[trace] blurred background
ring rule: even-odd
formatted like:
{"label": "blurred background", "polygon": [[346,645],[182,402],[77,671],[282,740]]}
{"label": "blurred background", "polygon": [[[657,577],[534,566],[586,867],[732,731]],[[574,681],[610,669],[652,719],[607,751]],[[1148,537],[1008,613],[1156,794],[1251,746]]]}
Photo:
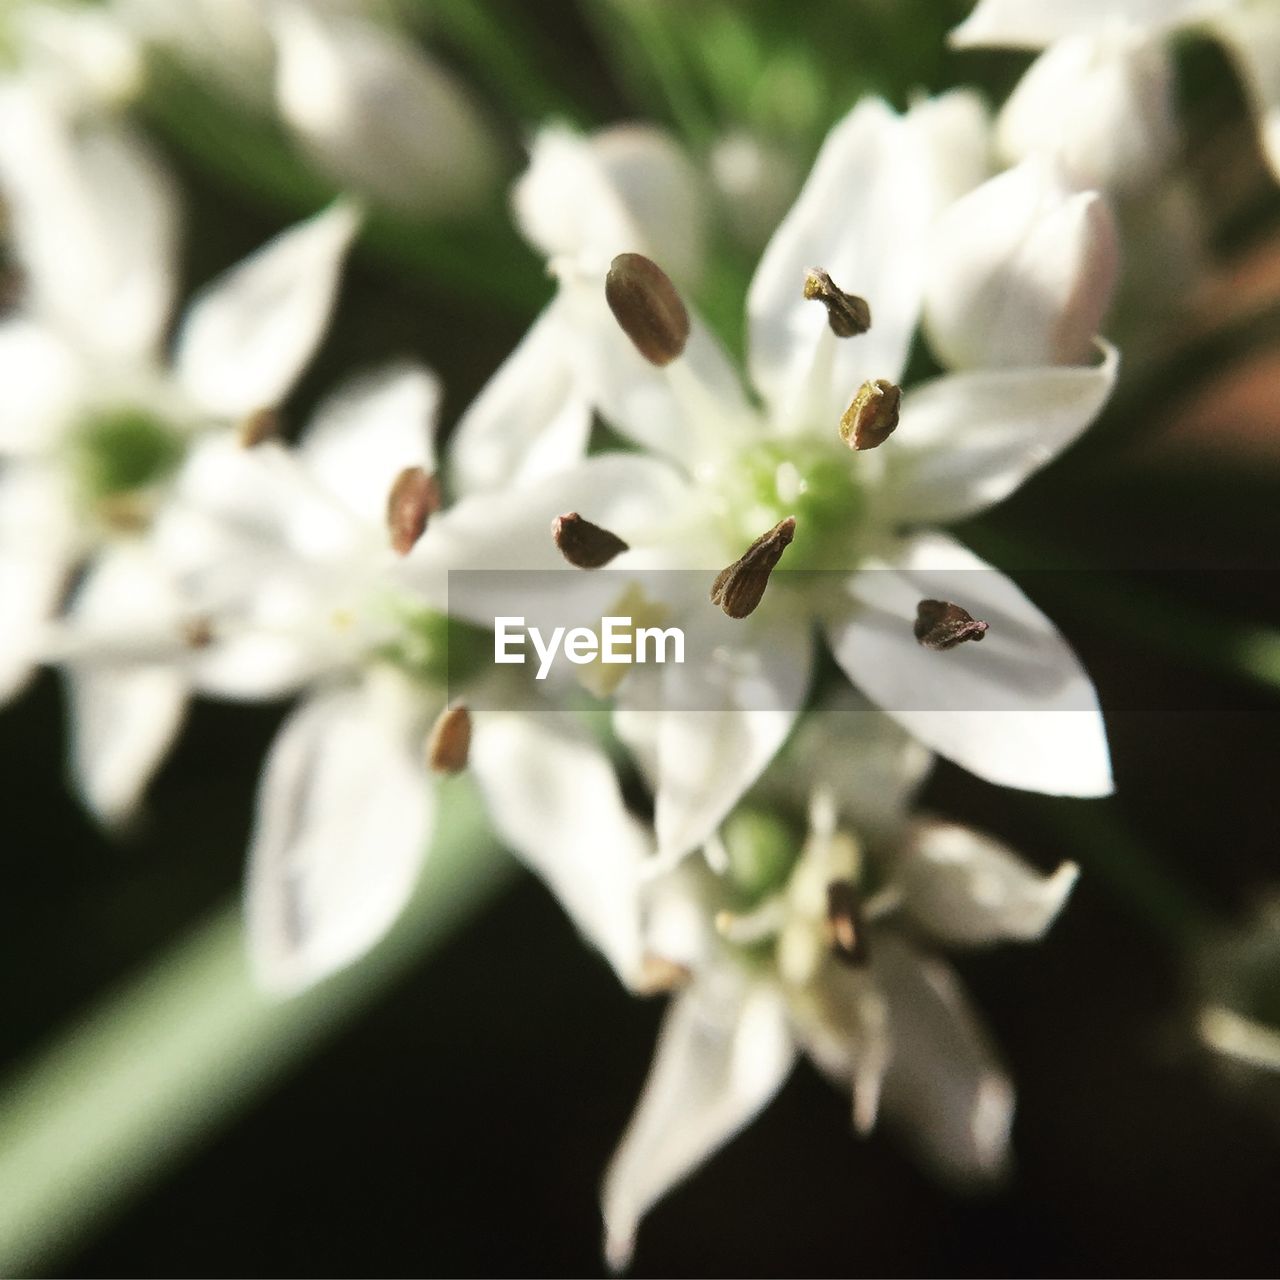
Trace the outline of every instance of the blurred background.
{"label": "blurred background", "polygon": [[[761,1119],[651,1214],[639,1238],[636,1275],[1268,1275],[1276,1268],[1275,1194],[1280,1184],[1280,1079],[1213,1055],[1194,1037],[1201,1002],[1229,986],[1259,1014],[1280,1015],[1280,942],[1264,914],[1278,883],[1276,799],[1280,767],[1280,552],[1280,192],[1263,164],[1238,84],[1215,45],[1194,38],[1177,46],[1183,165],[1205,234],[1206,270],[1188,291],[1162,304],[1155,351],[1077,448],[961,536],[1016,577],[1070,639],[1096,682],[1111,734],[1118,797],[1104,802],[1061,801],[1001,791],[941,763],[924,796],[928,807],[995,833],[1044,869],[1074,857],[1085,871],[1068,909],[1042,945],[959,960],[1018,1086],[1014,1170],[1005,1188],[973,1200],[937,1188],[886,1133],[859,1142],[848,1131],[845,1100],[804,1064]],[[216,1082],[194,1073],[189,1096],[164,1094],[165,1124],[104,1161],[11,1257],[23,1272],[75,1275],[601,1274],[597,1185],[645,1074],[662,1003],[630,1000],[536,881],[513,868],[477,825],[466,847],[485,867],[437,911],[415,911],[368,965],[288,1013],[226,1011],[243,1042]],[[588,126],[642,117],[676,128],[695,150],[736,129],[752,129],[803,175],[827,127],[867,91],[905,105],[910,92],[976,82],[997,104],[1031,60],[1028,53],[946,51],[944,37],[966,3],[609,3],[400,4],[390,16],[465,81],[498,140],[505,172],[480,210],[455,220],[380,213],[353,257],[329,337],[283,413],[288,430],[345,371],[400,353],[422,357],[443,376],[449,426],[519,339],[551,288],[512,228],[504,200],[532,124],[554,113]],[[65,785],[63,706],[57,675],[47,673],[0,716],[7,878],[0,900],[4,995],[0,1040],[12,1087],[0,1103],[0,1171],[21,1180],[3,1145],[47,1100],[25,1072],[94,1080],[98,1052],[145,1098],[150,1052],[203,1001],[218,1001],[224,922],[234,919],[259,763],[286,709],[200,704],[133,830],[108,836],[76,806]],[[330,183],[264,113],[171,52],[156,54],[132,113],[182,184],[184,295],[322,201]],[[730,342],[758,245],[753,230],[718,243],[701,302]],[[92,1110],[67,1114],[63,1151],[102,1119]],[[125,1020],[115,1042],[102,1031],[102,1011]]]}

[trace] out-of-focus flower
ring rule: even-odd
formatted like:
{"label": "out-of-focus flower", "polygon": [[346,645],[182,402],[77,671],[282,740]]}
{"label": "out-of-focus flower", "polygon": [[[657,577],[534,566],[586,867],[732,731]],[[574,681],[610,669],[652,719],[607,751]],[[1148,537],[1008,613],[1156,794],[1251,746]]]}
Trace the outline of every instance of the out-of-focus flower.
{"label": "out-of-focus flower", "polygon": [[142,38],[176,51],[186,62],[259,110],[274,107],[317,167],[335,182],[394,210],[427,216],[456,214],[474,206],[493,188],[499,169],[497,141],[465,88],[449,71],[388,22],[378,21],[363,0],[202,0],[176,7],[167,0],[116,0],[120,14]]}
{"label": "out-of-focus flower", "polygon": [[[749,369],[765,404],[757,411],[716,343],[649,267],[619,259],[654,364],[642,357],[608,309],[601,261],[630,246],[626,228],[590,220],[591,205],[578,201],[596,261],[561,255],[555,359],[533,360],[536,328],[462,423],[458,445],[468,480],[480,473],[479,457],[524,484],[463,500],[432,531],[440,554],[453,568],[549,568],[564,564],[545,529],[554,516],[574,511],[628,544],[601,575],[656,568],[722,571],[713,600],[671,611],[698,651],[712,655],[708,670],[666,667],[663,711],[618,722],[636,750],[656,758],[658,842],[672,858],[704,841],[780,747],[806,694],[816,624],[848,677],[927,745],[993,782],[1062,794],[1097,795],[1111,790],[1106,739],[1092,686],[1062,636],[1014,585],[943,534],[907,530],[969,516],[1000,501],[1077,437],[1100,409],[1115,379],[1116,355],[1105,343],[1093,363],[1094,335],[1110,294],[1115,265],[1111,226],[1100,198],[1063,190],[1049,167],[1035,163],[975,187],[985,162],[985,123],[969,97],[949,96],[897,117],[879,102],[865,102],[832,132],[798,201],[768,246],[748,295]],[[868,304],[844,296],[849,316],[834,322],[806,293],[806,271],[817,266],[870,301],[867,334],[837,338],[834,325],[854,324]],[[960,368],[901,395],[901,428],[876,450],[898,419],[898,388],[922,312],[934,351]],[[918,631],[921,602],[959,601],[983,643],[960,645]],[[584,439],[588,405],[644,453],[601,454],[564,470],[566,458]],[[564,201],[536,165],[520,187],[523,202]],[[676,691],[698,681],[723,701],[689,708]],[[561,471],[533,481],[523,458],[558,458]],[[582,416],[565,432],[565,405]],[[627,704],[630,675],[617,696]]]}
{"label": "out-of-focus flower", "polygon": [[401,910],[417,879],[439,804],[448,802],[447,775],[472,769],[500,833],[560,896],[572,916],[628,981],[640,962],[634,880],[649,843],[626,810],[608,761],[571,717],[553,712],[471,714],[445,698],[466,688],[460,640],[451,657],[441,575],[419,565],[412,548],[438,503],[432,438],[440,392],[433,376],[405,363],[355,378],[322,404],[295,450],[270,439],[247,448],[236,432],[215,433],[195,446],[146,542],[104,561],[78,597],[66,629],[78,672],[74,708],[82,739],[92,737],[98,770],[132,796],[140,791],[163,746],[150,703],[158,687],[182,702],[194,692],[245,700],[302,694],[270,751],[262,778],[250,851],[246,905],[251,959],[262,985],[283,995],[303,989],[358,957],[379,939]]}
{"label": "out-of-focus flower", "polygon": [[[359,218],[344,202],[283,233],[200,292],[181,320],[171,364],[161,352],[174,286],[175,204],[166,178],[140,143],[124,131],[100,125],[71,126],[26,89],[10,88],[0,98],[0,183],[11,214],[14,252],[24,281],[21,306],[0,321],[0,368],[7,391],[0,412],[0,597],[6,622],[0,641],[0,693],[11,695],[45,654],[46,628],[74,568],[102,553],[80,590],[78,608],[97,609],[100,596],[130,618],[129,598],[99,583],[128,573],[108,563],[117,549],[124,558],[147,526],[192,441],[207,429],[248,422],[274,408],[284,397],[326,328],[342,264]],[[87,802],[105,819],[125,817],[138,797],[97,759],[104,737],[76,713],[75,771]],[[159,739],[181,714],[177,694],[155,688],[147,721]]]}
{"label": "out-of-focus flower", "polygon": [[1280,1073],[1280,899],[1271,897],[1245,926],[1217,938],[1198,953],[1195,977],[1200,1003],[1197,1025],[1202,1042],[1228,1060]]}
{"label": "out-of-focus flower", "polygon": [[[652,1205],[754,1118],[786,1080],[798,1050],[853,1095],[853,1123],[859,1133],[870,1132],[882,1110],[939,1176],[961,1183],[997,1176],[1005,1165],[1014,1091],[953,973],[932,947],[969,947],[1040,938],[1064,904],[1078,873],[1071,863],[1045,878],[992,839],[952,823],[907,817],[911,798],[928,767],[929,755],[877,711],[847,707],[822,709],[802,730],[782,773],[732,816],[706,856],[723,874],[713,877],[706,864],[689,862],[650,886],[646,937],[651,969],[667,973],[676,987],[641,1101],[605,1178],[603,1196],[607,1256],[616,1269],[629,1261],[639,1220]],[[809,796],[808,835],[789,824]]]}
{"label": "out-of-focus flower", "polygon": [[[1176,30],[1202,31],[1221,42],[1236,65],[1258,121],[1261,143],[1273,170],[1280,176],[1280,8],[1257,0],[1074,0],[1070,5],[1047,0],[980,0],[971,15],[951,35],[956,46],[1052,47],[1034,68],[1006,110],[1004,140],[1014,146],[1073,132],[1068,112],[1084,114],[1076,140],[1066,148],[1087,170],[1095,170],[1100,159],[1091,160],[1083,148],[1090,137],[1099,148],[1102,169],[1116,172],[1127,156],[1147,169],[1168,146],[1168,69],[1163,51],[1154,47]],[[1069,91],[1052,101],[1058,87]],[[1114,131],[1108,138],[1108,118]]]}
{"label": "out-of-focus flower", "polygon": [[16,0],[0,9],[0,73],[19,77],[68,115],[126,102],[141,88],[143,74],[141,54],[129,32],[107,11],[93,4],[49,0]]}

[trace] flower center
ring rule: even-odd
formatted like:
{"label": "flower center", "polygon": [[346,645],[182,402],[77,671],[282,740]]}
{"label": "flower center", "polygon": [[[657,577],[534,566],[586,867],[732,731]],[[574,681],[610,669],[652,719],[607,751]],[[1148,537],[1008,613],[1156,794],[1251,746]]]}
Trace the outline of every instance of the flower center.
{"label": "flower center", "polygon": [[785,569],[847,569],[856,565],[859,539],[867,506],[866,495],[856,473],[856,460],[839,448],[819,441],[794,440],[759,444],[746,451],[727,478],[724,493],[724,513],[730,526],[726,531],[733,545],[745,544],[789,514],[796,517],[795,537],[786,554]]}
{"label": "flower center", "polygon": [[172,425],[144,409],[122,406],[100,412],[84,421],[72,437],[73,466],[81,492],[91,506],[98,510],[116,508],[121,502],[155,486],[175,472],[185,452],[185,440]]}
{"label": "flower center", "polygon": [[380,655],[403,672],[432,690],[447,689],[454,683],[461,683],[484,666],[484,654],[493,648],[486,631],[414,602],[398,600],[391,606],[400,631],[396,638],[379,651]]}

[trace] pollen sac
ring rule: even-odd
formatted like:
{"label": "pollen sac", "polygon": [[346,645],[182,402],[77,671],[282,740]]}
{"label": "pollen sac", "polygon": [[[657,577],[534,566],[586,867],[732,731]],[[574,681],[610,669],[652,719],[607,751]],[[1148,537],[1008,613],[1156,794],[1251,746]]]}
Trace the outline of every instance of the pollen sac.
{"label": "pollen sac", "polygon": [[640,254],[627,252],[614,257],[606,279],[606,300],[620,326],[642,356],[656,367],[665,367],[683,353],[690,334],[690,318],[677,290],[667,275],[656,263]]}
{"label": "pollen sac", "polygon": [[847,880],[837,880],[827,886],[827,923],[832,952],[836,958],[851,966],[860,967],[868,962],[866,932],[856,891]]}
{"label": "pollen sac", "polygon": [[611,532],[583,518],[575,511],[554,518],[552,522],[552,535],[557,547],[568,562],[577,568],[594,569],[605,566],[618,555],[630,549],[628,544]]}
{"label": "pollen sac", "polygon": [[394,481],[388,498],[387,521],[391,544],[396,553],[403,556],[409,553],[424,533],[430,515],[440,508],[440,495],[438,481],[421,467],[414,466],[403,469]]}
{"label": "pollen sac", "polygon": [[796,521],[794,516],[789,516],[754,541],[741,558],[719,573],[711,589],[710,598],[729,618],[742,619],[754,612],[763,597],[770,575],[794,537]]}
{"label": "pollen sac", "polygon": [[426,753],[428,765],[433,772],[441,774],[456,774],[465,769],[468,761],[472,729],[471,716],[465,704],[457,703],[443,709],[437,719],[429,736]]}
{"label": "pollen sac", "polygon": [[237,441],[242,448],[251,449],[279,435],[281,420],[278,412],[275,408],[266,407],[251,412],[240,423],[237,434]]}
{"label": "pollen sac", "polygon": [[820,268],[810,268],[805,275],[804,294],[805,299],[821,301],[827,310],[829,327],[837,337],[848,338],[860,335],[868,331],[871,326],[871,315],[869,305],[864,298],[845,292],[835,285],[828,273]]}
{"label": "pollen sac", "polygon": [[966,641],[981,641],[990,627],[987,622],[974,619],[963,607],[951,602],[927,599],[919,602],[913,630],[916,639],[922,646],[937,650],[949,650]]}
{"label": "pollen sac", "polygon": [[876,448],[886,440],[898,426],[901,400],[901,389],[885,379],[864,382],[840,421],[840,435],[851,450],[860,451]]}
{"label": "pollen sac", "polygon": [[636,985],[636,993],[642,996],[652,996],[670,993],[688,984],[691,977],[690,970],[685,966],[653,952],[646,952],[642,958],[640,971]]}

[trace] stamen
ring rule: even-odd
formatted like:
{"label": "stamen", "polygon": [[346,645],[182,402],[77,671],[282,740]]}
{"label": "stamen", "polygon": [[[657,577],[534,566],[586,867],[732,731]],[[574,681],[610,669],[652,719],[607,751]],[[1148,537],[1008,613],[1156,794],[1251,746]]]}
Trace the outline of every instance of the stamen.
{"label": "stamen", "polygon": [[637,994],[643,996],[666,994],[686,985],[692,976],[690,970],[685,966],[653,952],[646,952],[642,957],[640,973],[635,988]]}
{"label": "stamen", "polygon": [[741,558],[720,572],[711,588],[710,599],[729,617],[739,619],[749,616],[758,606],[768,584],[770,574],[794,537],[796,521],[794,516],[788,516],[750,545]]}
{"label": "stamen", "polygon": [[656,263],[638,253],[623,253],[614,257],[606,279],[605,291],[608,304],[620,326],[644,358],[656,367],[665,367],[683,352],[690,333],[690,318],[677,290],[669,278]]}
{"label": "stamen", "polygon": [[606,565],[622,552],[629,550],[629,544],[611,532],[583,518],[575,511],[554,518],[552,522],[552,535],[557,547],[568,562],[578,568],[595,569]]}
{"label": "stamen", "polygon": [[845,292],[836,286],[827,272],[820,268],[810,268],[805,275],[804,294],[805,299],[821,301],[827,310],[829,327],[837,337],[846,338],[857,336],[868,331],[871,325],[871,315],[869,305],[863,298]]}
{"label": "stamen", "polygon": [[913,627],[914,636],[922,646],[937,650],[948,650],[966,641],[981,641],[990,627],[987,622],[974,619],[964,608],[952,602],[927,599],[917,605],[917,617]]}
{"label": "stamen", "polygon": [[440,491],[436,477],[427,473],[422,467],[414,466],[402,469],[392,486],[387,503],[387,521],[392,548],[401,556],[407,555],[420,539],[427,525],[430,514],[438,510],[440,505]]}
{"label": "stamen", "polygon": [[472,730],[470,713],[464,703],[457,703],[443,709],[435,722],[428,740],[426,755],[429,766],[433,772],[444,774],[456,774],[465,769],[468,761]]}
{"label": "stamen", "polygon": [[859,451],[876,448],[892,434],[898,425],[901,396],[901,389],[884,378],[863,383],[841,420],[839,429],[842,438],[850,449]]}
{"label": "stamen", "polygon": [[851,966],[864,966],[868,961],[866,934],[857,895],[851,883],[842,879],[827,884],[827,927],[833,953],[837,959]]}
{"label": "stamen", "polygon": [[212,621],[208,617],[197,615],[185,619],[181,626],[182,640],[187,647],[193,650],[199,650],[207,648],[212,645],[215,637]]}
{"label": "stamen", "polygon": [[238,428],[237,437],[238,444],[245,449],[251,449],[278,435],[281,425],[280,415],[275,408],[265,407],[254,411],[245,417]]}

